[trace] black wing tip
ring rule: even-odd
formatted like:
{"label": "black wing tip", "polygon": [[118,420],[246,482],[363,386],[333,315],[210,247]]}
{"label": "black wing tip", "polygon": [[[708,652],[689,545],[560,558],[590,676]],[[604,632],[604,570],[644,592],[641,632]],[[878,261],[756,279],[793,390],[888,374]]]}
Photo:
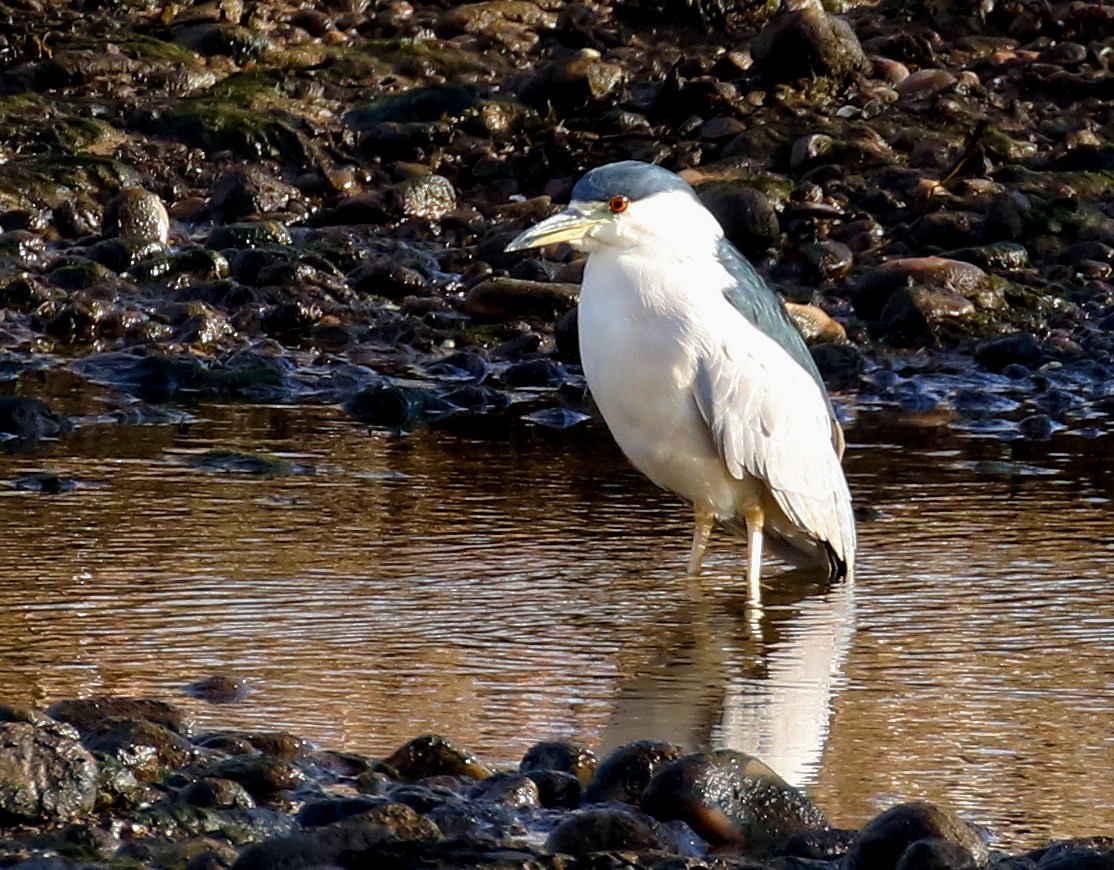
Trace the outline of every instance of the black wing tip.
{"label": "black wing tip", "polygon": [[849,572],[849,566],[847,560],[839,556],[832,545],[828,542],[824,542],[828,561],[828,580],[833,583],[847,579]]}

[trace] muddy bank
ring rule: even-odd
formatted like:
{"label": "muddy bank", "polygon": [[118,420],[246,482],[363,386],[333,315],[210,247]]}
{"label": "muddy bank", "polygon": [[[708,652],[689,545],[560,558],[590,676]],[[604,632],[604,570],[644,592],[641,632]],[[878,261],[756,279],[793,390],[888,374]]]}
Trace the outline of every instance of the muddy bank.
{"label": "muddy bank", "polygon": [[[493,770],[467,750],[438,735],[415,737],[383,760],[314,746],[290,733],[199,732],[185,711],[164,701],[103,697],[58,702],[44,712],[0,705],[0,864],[28,868],[162,867],[167,868],[437,867],[546,868],[692,868],[713,867],[868,870],[989,867],[1001,870],[1108,868],[1114,860],[1114,841],[1105,837],[1056,842],[1029,853],[1013,856],[994,850],[991,835],[943,808],[922,802],[896,803],[856,832],[833,827],[820,808],[755,757],[729,750],[691,754],[675,744],[649,740],[627,744],[600,760],[588,748],[567,740],[540,742],[526,752],[517,769]],[[242,689],[232,681],[212,678],[189,689],[214,701],[235,701]]]}
{"label": "muddy bank", "polygon": [[25,439],[63,434],[76,421],[40,387],[41,369],[62,369],[107,388],[99,411],[159,423],[157,406],[206,398],[343,404],[358,421],[395,430],[445,422],[487,432],[520,425],[567,429],[590,414],[576,360],[574,307],[579,263],[567,250],[536,259],[503,254],[505,241],[564,199],[584,169],[623,157],[660,162],[692,181],[734,240],[792,303],[829,383],[854,406],[877,407],[1006,439],[1044,439],[1063,429],[1089,436],[1107,424],[1114,388],[1110,317],[1114,240],[1105,95],[1114,85],[1108,64],[1114,17],[1102,5],[990,2],[973,12],[961,3],[808,6],[778,14],[778,4],[485,2],[465,5],[392,3],[130,5],[73,9],[33,1],[0,9],[22,29],[0,44],[0,384],[8,398],[0,409],[0,434]]}

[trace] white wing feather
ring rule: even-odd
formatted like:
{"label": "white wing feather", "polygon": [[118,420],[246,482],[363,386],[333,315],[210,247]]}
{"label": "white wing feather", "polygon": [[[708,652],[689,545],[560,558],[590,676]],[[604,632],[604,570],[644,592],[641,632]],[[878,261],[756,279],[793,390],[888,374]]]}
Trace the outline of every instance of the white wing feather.
{"label": "white wing feather", "polygon": [[839,459],[843,436],[830,415],[827,400],[814,380],[778,345],[756,330],[748,330],[747,341],[713,347],[699,361],[694,384],[696,403],[729,472],[738,479],[750,475],[764,481],[776,503],[792,523],[815,539],[828,542],[842,559],[851,563],[857,541],[848,487]]}

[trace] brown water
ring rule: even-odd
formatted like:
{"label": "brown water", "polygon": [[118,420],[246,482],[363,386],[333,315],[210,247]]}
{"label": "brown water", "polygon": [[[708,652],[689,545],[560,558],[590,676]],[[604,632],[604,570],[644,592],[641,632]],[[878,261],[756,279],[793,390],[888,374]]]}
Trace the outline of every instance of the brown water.
{"label": "brown water", "polygon": [[[483,443],[430,434],[399,438],[370,434],[330,409],[204,407],[195,425],[157,428],[86,427],[73,437],[24,454],[0,453],[0,482],[45,469],[75,477],[86,485],[55,497],[26,493],[0,483],[0,667],[5,700],[43,705],[62,698],[102,693],[173,699],[195,711],[204,727],[285,728],[330,747],[382,754],[418,734],[436,729],[495,763],[514,763],[533,741],[558,735],[580,738],[601,752],[633,738],[669,737],[691,748],[726,745],[755,752],[812,795],[835,823],[853,827],[896,799],[924,798],[952,805],[1012,847],[1114,830],[1114,563],[1111,441],[1064,438],[1042,446],[963,440],[938,429],[892,429],[870,420],[851,430],[848,468],[856,498],[882,515],[862,526],[857,585],[830,589],[798,576],[771,581],[764,620],[755,627],[742,604],[741,547],[719,537],[700,590],[681,575],[690,531],[688,511],[627,468],[602,430]],[[316,467],[316,473],[270,478],[197,470],[189,458],[215,447],[275,453]],[[238,704],[214,706],[181,694],[184,684],[217,672],[246,679],[255,691]]]}

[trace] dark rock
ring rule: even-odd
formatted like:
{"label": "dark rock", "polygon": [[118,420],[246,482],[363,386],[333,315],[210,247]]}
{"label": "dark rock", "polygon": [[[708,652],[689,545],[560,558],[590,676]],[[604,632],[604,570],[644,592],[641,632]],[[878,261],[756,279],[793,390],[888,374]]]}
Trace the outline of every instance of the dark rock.
{"label": "dark rock", "polygon": [[251,686],[245,679],[218,674],[197,681],[186,686],[184,690],[186,694],[216,704],[234,703],[243,699],[251,693]]}
{"label": "dark rock", "polygon": [[607,97],[622,83],[624,72],[621,66],[602,61],[600,52],[591,48],[583,48],[570,56],[558,58],[544,65],[524,81],[517,94],[523,102],[542,110],[551,107],[562,113],[584,108]]}
{"label": "dark rock", "polygon": [[541,358],[513,364],[501,371],[499,376],[502,383],[511,388],[517,389],[524,388],[539,388],[559,386],[566,379],[560,365],[549,359]]}
{"label": "dark rock", "polygon": [[88,732],[102,720],[111,717],[139,719],[161,726],[187,739],[193,731],[194,723],[187,711],[173,704],[156,700],[104,696],[91,698],[60,701],[47,709],[47,714],[53,718],[71,724],[81,732]]}
{"label": "dark rock", "polygon": [[380,296],[395,301],[400,301],[409,296],[421,293],[428,285],[428,281],[422,273],[411,267],[389,260],[382,260],[363,264],[346,275],[349,286],[360,296],[373,295]]}
{"label": "dark rock", "polygon": [[932,256],[930,257],[902,258],[891,260],[865,273],[851,290],[851,296],[857,314],[865,320],[876,320],[895,291],[902,287],[921,286],[932,288],[943,288],[970,298],[992,292],[990,276],[972,263]]}
{"label": "dark rock", "polygon": [[345,117],[345,122],[357,131],[365,131],[384,123],[405,124],[438,121],[446,116],[456,116],[476,106],[480,93],[474,84],[464,83],[413,88],[384,96],[372,102],[356,105]]}
{"label": "dark rock", "polygon": [[922,347],[934,344],[934,326],[946,320],[967,317],[975,313],[975,304],[958,292],[946,287],[928,287],[915,285],[910,287],[900,288],[891,295],[878,317],[878,333],[890,344],[905,347]]}
{"label": "dark rock", "polygon": [[926,802],[912,802],[895,806],[871,820],[858,834],[843,863],[843,870],[894,870],[911,844],[924,840],[944,841],[963,848],[969,852],[975,864],[980,866],[986,863],[988,851],[982,840],[972,828],[953,814]]}
{"label": "dark rock", "polygon": [[641,805],[644,794],[653,776],[666,765],[683,755],[682,748],[672,743],[648,740],[627,744],[612,751],[600,763],[591,781],[586,788],[584,798],[586,803],[598,803],[610,801],[619,801],[637,806]]}
{"label": "dark rock", "polygon": [[308,802],[297,814],[297,822],[304,827],[310,828],[321,827],[375,809],[383,804],[382,799],[362,795],[354,797],[332,797]]}
{"label": "dark rock", "polygon": [[293,201],[297,201],[300,195],[298,189],[278,179],[261,166],[248,166],[227,171],[214,182],[211,197],[211,207],[224,223],[248,217],[283,211]]}
{"label": "dark rock", "polygon": [[92,245],[85,251],[88,257],[117,273],[129,272],[142,262],[165,252],[165,247],[161,242],[134,237],[120,236],[122,237],[103,240]]}
{"label": "dark rock", "polygon": [[846,277],[850,272],[854,264],[854,254],[848,246],[838,241],[825,240],[801,246],[800,253],[808,265],[813,278],[820,281],[834,281]]}
{"label": "dark rock", "polygon": [[238,250],[276,245],[290,245],[292,240],[289,232],[283,224],[275,220],[267,220],[258,222],[230,224],[215,228],[211,233],[208,240],[209,247],[219,250],[228,249]]}
{"label": "dark rock", "polygon": [[457,410],[456,406],[429,391],[389,384],[376,384],[363,389],[344,404],[345,410],[367,424],[392,429],[403,430],[423,424]]}
{"label": "dark rock", "polygon": [[0,396],[0,433],[21,439],[32,440],[56,436],[70,430],[70,424],[67,418],[52,411],[46,403],[38,399],[25,397],[6,398]]}
{"label": "dark rock", "polygon": [[498,277],[483,281],[470,289],[460,304],[460,310],[476,319],[502,321],[523,318],[540,318],[551,322],[574,306],[579,290],[578,284],[552,283]]}
{"label": "dark rock", "polygon": [[756,256],[777,245],[780,239],[781,229],[776,208],[771,200],[761,191],[742,183],[716,182],[700,186],[697,191],[703,203],[715,216],[722,226],[726,237],[743,253],[749,256]]}
{"label": "dark rock", "polygon": [[844,856],[857,835],[856,831],[833,828],[808,831],[794,835],[788,839],[778,852],[785,856],[793,856],[815,861],[829,862]]}
{"label": "dark rock", "polygon": [[190,784],[179,790],[175,797],[180,802],[203,808],[223,809],[236,808],[253,808],[257,804],[241,783],[228,779],[206,777]]}
{"label": "dark rock", "polygon": [[166,245],[169,235],[169,218],[165,205],[158,195],[139,187],[125,187],[106,207],[104,221],[104,234],[110,237],[124,237]]}
{"label": "dark rock", "polygon": [[587,786],[592,780],[597,768],[598,761],[594,753],[587,747],[569,740],[557,740],[538,743],[531,747],[525,754],[519,765],[520,771],[525,772],[541,770],[554,770],[570,773],[576,776],[583,786]]}
{"label": "dark rock", "polygon": [[554,770],[531,770],[525,774],[535,783],[538,793],[538,799],[541,806],[548,809],[573,809],[579,807],[582,790],[581,782],[573,774]]}
{"label": "dark rock", "polygon": [[974,856],[968,848],[960,844],[941,839],[921,839],[910,844],[902,853],[894,870],[968,870],[977,866]]}
{"label": "dark rock", "polygon": [[49,473],[39,473],[25,476],[14,480],[14,488],[21,491],[42,493],[48,495],[53,495],[71,491],[77,488],[77,481]]}
{"label": "dark rock", "polygon": [[975,359],[989,371],[1000,372],[1012,365],[1019,365],[1031,368],[1037,366],[1044,358],[1044,352],[1040,344],[1034,336],[1027,332],[1017,332],[981,342],[975,347]]}
{"label": "dark rock", "polygon": [[849,389],[857,384],[865,364],[865,359],[862,352],[852,344],[830,342],[810,347],[810,351],[828,388],[834,391]]}
{"label": "dark rock", "polygon": [[844,20],[829,15],[818,5],[783,13],[768,24],[750,44],[756,67],[768,79],[775,82],[791,82],[799,79],[823,76],[843,78],[855,73],[869,71],[870,65],[854,32]]}
{"label": "dark rock", "polygon": [[789,785],[767,766],[752,756],[731,749],[688,755],[668,763],[654,775],[647,788],[642,803],[643,810],[663,821],[678,819],[685,822],[709,843],[717,844],[741,842],[752,848],[761,847],[809,830],[828,827],[825,817],[801,791]]}
{"label": "dark rock", "polygon": [[432,734],[413,739],[402,746],[384,760],[403,780],[414,780],[426,777],[444,775],[469,777],[473,779],[483,779],[491,775],[491,771],[477,760],[473,754],[452,744],[441,736]]}
{"label": "dark rock", "polygon": [[82,744],[95,755],[112,757],[133,771],[140,780],[155,781],[160,777],[160,768],[179,768],[188,763],[192,756],[190,743],[184,738],[165,727],[143,719],[119,717],[108,717],[100,721],[84,732]]}
{"label": "dark rock", "polygon": [[0,722],[0,822],[55,823],[92,810],[97,792],[97,766],[91,755],[74,739],[47,731],[27,722]]}
{"label": "dark rock", "polygon": [[238,755],[220,761],[208,772],[211,777],[229,779],[240,783],[255,800],[270,800],[283,791],[296,788],[306,782],[306,774],[297,766],[289,762],[263,755]]}
{"label": "dark rock", "polygon": [[582,811],[566,817],[555,827],[546,840],[545,849],[552,853],[579,855],[609,851],[638,852],[677,852],[675,840],[659,821],[646,815],[623,809],[607,807]]}
{"label": "dark rock", "polygon": [[580,364],[580,357],[578,323],[578,309],[574,307],[558,318],[554,330],[554,341],[558,360],[564,363]]}
{"label": "dark rock", "polygon": [[537,784],[525,773],[511,773],[499,772],[479,781],[469,792],[470,799],[483,803],[490,803],[515,808],[532,808],[540,806],[540,796]]}

